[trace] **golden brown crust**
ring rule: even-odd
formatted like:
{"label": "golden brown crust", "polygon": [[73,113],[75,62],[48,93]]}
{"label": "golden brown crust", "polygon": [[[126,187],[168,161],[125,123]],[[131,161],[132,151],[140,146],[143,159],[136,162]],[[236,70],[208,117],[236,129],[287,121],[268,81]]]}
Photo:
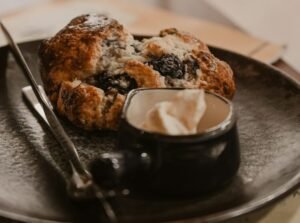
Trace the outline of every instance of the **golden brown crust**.
{"label": "golden brown crust", "polygon": [[[233,73],[228,64],[214,57],[204,43],[195,37],[187,33],[181,32],[174,28],[162,30],[159,36],[137,41],[115,20],[101,15],[94,14],[80,16],[74,19],[63,29],[53,37],[41,44],[39,52],[42,78],[46,92],[54,106],[60,114],[66,117],[73,123],[86,129],[116,129],[126,93],[132,88],[141,87],[170,87],[203,88],[217,93],[229,98],[233,98],[235,87]],[[182,72],[180,77],[167,76],[156,68],[153,61],[163,58],[166,54],[180,61]]]}
{"label": "golden brown crust", "polygon": [[119,116],[120,118],[122,108],[125,100],[125,96],[121,95],[122,94],[117,94],[115,97],[114,102],[110,108],[109,108],[105,114],[105,128],[110,129],[117,129],[119,122]]}
{"label": "golden brown crust", "polygon": [[78,81],[72,82],[66,81],[61,84],[61,86],[57,103],[57,109],[59,113],[65,116],[72,122],[78,126],[88,129],[100,128],[105,125],[103,112],[105,105],[106,107],[106,102],[103,91],[93,86],[83,84]]}
{"label": "golden brown crust", "polygon": [[55,70],[66,71],[64,72],[72,75],[67,78],[77,78],[79,79],[84,78],[88,75],[92,74],[96,70],[96,65],[101,54],[101,44],[104,40],[113,36],[117,36],[121,39],[127,35],[122,26],[115,20],[107,18],[103,16],[99,16],[100,19],[107,21],[99,25],[88,24],[88,14],[74,19],[62,30],[51,39],[43,41],[40,47],[40,56],[45,72],[49,73],[50,71]]}
{"label": "golden brown crust", "polygon": [[224,96],[230,99],[233,97],[235,90],[235,84],[232,70],[231,69],[228,64],[216,58],[210,53],[203,51],[194,52],[194,53],[200,64],[202,74],[200,78],[200,83],[199,87],[216,93]]}
{"label": "golden brown crust", "polygon": [[157,88],[161,87],[165,87],[164,81],[163,79],[158,72],[152,69],[148,66],[138,61],[128,61],[125,66],[125,72],[136,80],[138,87],[157,87]]}
{"label": "golden brown crust", "polygon": [[39,56],[41,60],[42,74],[42,78],[45,84],[45,90],[52,99],[52,101],[56,101],[57,93],[59,89],[59,85],[64,81],[82,80],[94,74],[97,70],[97,65],[102,52],[101,51],[101,45],[104,40],[116,36],[121,39],[124,39],[127,34],[122,25],[121,25],[115,20],[100,16],[99,17],[106,21],[99,25],[88,24],[88,15],[83,16],[80,16],[74,19],[62,30],[53,37],[48,40],[43,41],[39,50]]}
{"label": "golden brown crust", "polygon": [[188,33],[181,31],[181,32],[179,31],[175,28],[171,28],[167,29],[161,30],[159,35],[162,37],[164,37],[168,35],[174,35],[181,39],[184,42],[189,44],[193,44],[194,45],[194,49],[210,52],[206,44],[200,40],[193,36]]}

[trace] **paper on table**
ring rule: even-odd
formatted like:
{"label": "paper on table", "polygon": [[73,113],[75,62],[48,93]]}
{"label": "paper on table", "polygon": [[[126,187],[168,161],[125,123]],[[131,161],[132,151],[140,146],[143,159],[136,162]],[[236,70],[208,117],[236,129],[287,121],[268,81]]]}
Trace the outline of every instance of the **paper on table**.
{"label": "paper on table", "polygon": [[279,0],[254,0],[250,1],[242,0],[225,0],[221,1],[217,0],[206,0],[208,4],[214,5],[218,10],[234,22],[237,26],[251,34],[270,41],[286,45],[287,47],[283,57],[289,64],[299,71],[300,71],[300,28],[300,17],[299,13],[300,5],[300,0],[294,0],[285,1]]}
{"label": "paper on table", "polygon": [[[90,2],[88,4],[82,1],[66,1],[63,7],[59,7],[55,4],[46,4],[41,6],[37,6],[38,10],[32,9],[29,14],[27,13],[20,13],[13,17],[17,19],[7,18],[9,19],[3,19],[4,23],[17,41],[26,41],[36,39],[46,38],[53,35],[57,32],[72,19],[77,16],[83,14],[96,12],[106,14],[111,16],[121,21],[125,26],[135,20],[135,16],[117,9],[111,6],[100,1]],[[5,40],[6,39],[0,36],[0,45],[5,45],[1,41],[1,39]]]}
{"label": "paper on table", "polygon": [[43,2],[48,1],[50,0],[0,0],[0,6],[1,4],[0,11],[0,17],[2,17],[4,15],[14,12],[14,11],[22,9],[24,7],[25,7],[29,6],[38,2]]}

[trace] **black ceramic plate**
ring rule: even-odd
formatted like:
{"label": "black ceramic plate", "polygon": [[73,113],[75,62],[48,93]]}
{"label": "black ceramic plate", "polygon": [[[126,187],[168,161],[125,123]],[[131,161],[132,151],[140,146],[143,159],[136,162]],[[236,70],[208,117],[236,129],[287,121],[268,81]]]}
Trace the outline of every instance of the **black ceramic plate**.
{"label": "black ceramic plate", "polygon": [[[300,176],[300,91],[298,86],[290,81],[278,70],[248,58],[221,49],[211,48],[215,55],[227,61],[233,68],[236,76],[237,86],[237,92],[234,99],[235,107],[239,116],[238,124],[240,139],[242,160],[239,172],[231,185],[219,192],[208,196],[189,199],[170,199],[158,197],[134,196],[119,198],[115,201],[115,208],[122,222],[146,222],[169,221],[184,219],[188,222],[196,219],[205,222],[215,222],[231,218],[249,212],[272,202],[299,186]],[[20,70],[6,48],[0,48],[0,215],[15,219],[32,222],[70,222],[74,221],[75,206],[68,199],[65,192],[65,186],[63,178],[67,173],[67,165],[56,142],[44,124],[28,109],[21,95],[21,87],[28,85]],[[115,132],[96,132],[92,133],[79,130],[64,122],[67,131],[80,150],[80,155],[87,164],[101,153],[114,148]],[[33,71],[38,75],[37,49],[39,41],[21,44],[22,50]]]}

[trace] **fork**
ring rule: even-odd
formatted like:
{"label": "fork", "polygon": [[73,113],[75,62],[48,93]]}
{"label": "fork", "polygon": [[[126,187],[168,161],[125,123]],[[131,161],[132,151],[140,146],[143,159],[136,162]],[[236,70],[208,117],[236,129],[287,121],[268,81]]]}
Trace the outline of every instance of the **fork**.
{"label": "fork", "polygon": [[[2,22],[0,20],[0,25],[7,40],[11,51],[13,54],[16,61],[22,70],[25,76],[29,82],[36,97],[41,106],[38,108],[44,110],[44,115],[43,119],[50,129],[52,133],[64,151],[70,164],[72,170],[72,174],[67,181],[69,195],[74,198],[79,199],[95,198],[99,200],[105,214],[109,222],[113,223],[118,222],[116,214],[111,205],[107,200],[101,187],[95,183],[92,176],[80,159],[76,147],[67,134],[61,124],[53,110],[53,108],[48,98],[42,89],[38,85],[20,49],[13,39],[9,32]],[[28,88],[22,91],[27,96],[32,99],[34,95],[29,95]]]}

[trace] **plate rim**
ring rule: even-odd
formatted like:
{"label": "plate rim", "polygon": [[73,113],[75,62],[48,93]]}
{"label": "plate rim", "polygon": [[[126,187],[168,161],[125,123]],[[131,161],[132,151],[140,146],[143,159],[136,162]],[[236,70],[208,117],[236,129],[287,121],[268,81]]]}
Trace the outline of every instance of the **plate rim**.
{"label": "plate rim", "polygon": [[[191,217],[185,218],[180,218],[176,220],[166,221],[164,222],[179,222],[190,223],[195,222],[195,220],[204,222],[215,223],[236,218],[243,215],[248,214],[274,204],[288,195],[293,191],[300,187],[300,172],[298,172],[294,177],[276,189],[265,195],[251,201],[226,210],[216,212],[212,214]],[[300,91],[300,83],[287,74],[286,72],[281,70],[278,68],[252,58],[229,50],[219,47],[208,45],[209,48],[213,50],[217,50],[221,52],[226,52],[227,54],[242,58],[243,60],[247,60],[257,65],[273,71],[289,82],[293,85]],[[10,210],[5,210],[0,208],[0,216],[13,220],[20,221],[30,222],[53,223],[70,223],[70,220],[51,220],[14,212]],[[17,43],[20,45],[32,44],[32,43],[41,41],[44,39],[36,39]],[[9,46],[0,46],[0,54],[3,51],[9,51]],[[133,35],[136,37],[141,38],[146,38],[150,36],[142,35]]]}

